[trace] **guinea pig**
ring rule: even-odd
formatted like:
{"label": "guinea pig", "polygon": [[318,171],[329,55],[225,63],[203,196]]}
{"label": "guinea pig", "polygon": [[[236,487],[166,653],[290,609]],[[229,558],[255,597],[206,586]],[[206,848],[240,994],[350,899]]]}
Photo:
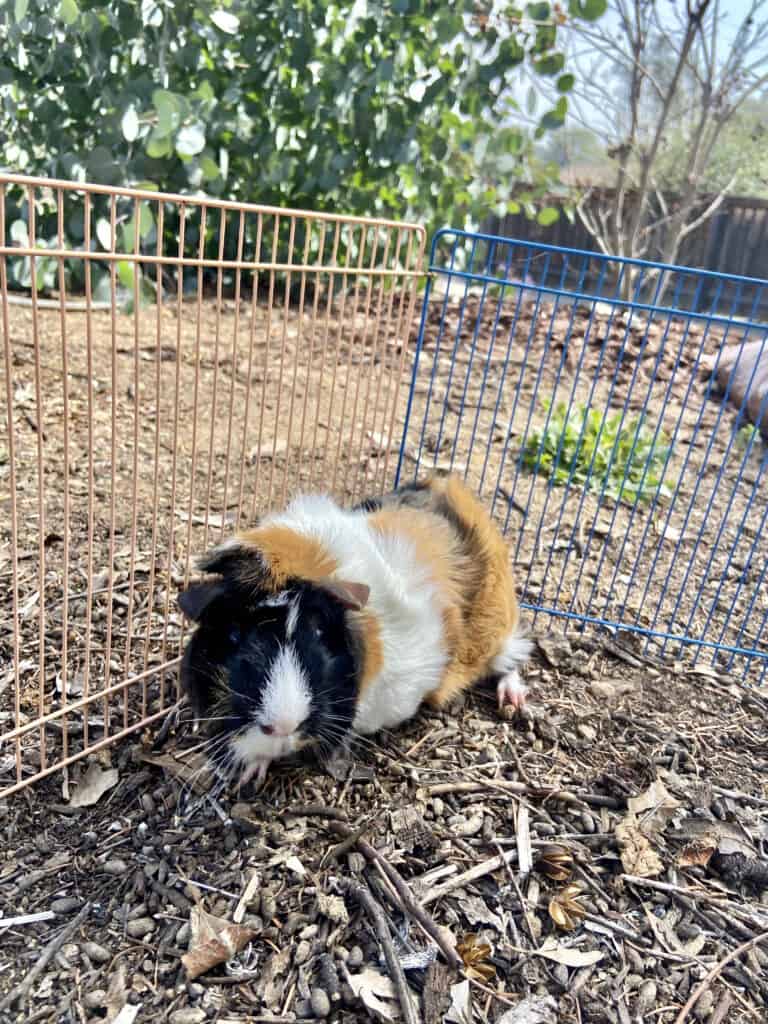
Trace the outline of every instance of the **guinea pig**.
{"label": "guinea pig", "polygon": [[519,613],[506,543],[482,504],[457,476],[435,476],[346,510],[326,495],[299,496],[282,512],[266,516],[258,526],[227,539],[198,562],[201,571],[213,577],[191,586],[179,595],[180,609],[197,624],[183,653],[181,683],[199,718],[210,722],[215,734],[213,759],[228,777],[263,782],[270,763],[313,743],[328,754],[345,745],[351,734],[367,735],[397,726],[413,716],[423,702],[440,708],[480,679],[495,678],[499,705],[521,706],[527,693],[519,674],[533,647],[520,630]]}

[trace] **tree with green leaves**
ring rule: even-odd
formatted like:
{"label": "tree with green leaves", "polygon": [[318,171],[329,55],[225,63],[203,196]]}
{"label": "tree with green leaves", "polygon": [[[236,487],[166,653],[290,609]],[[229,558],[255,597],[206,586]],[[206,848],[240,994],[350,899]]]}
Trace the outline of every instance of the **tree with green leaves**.
{"label": "tree with green leaves", "polygon": [[399,0],[389,2],[289,0],[139,0],[6,0],[0,3],[0,164],[11,170],[91,182],[213,195],[268,204],[418,219],[432,228],[448,223],[477,224],[489,214],[536,207],[556,169],[534,160],[531,134],[515,123],[509,88],[524,68],[555,83],[556,99],[538,120],[538,136],[563,122],[572,81],[558,43],[562,23],[594,19],[603,12],[606,0],[572,0],[568,13],[546,2],[520,7],[506,2]]}

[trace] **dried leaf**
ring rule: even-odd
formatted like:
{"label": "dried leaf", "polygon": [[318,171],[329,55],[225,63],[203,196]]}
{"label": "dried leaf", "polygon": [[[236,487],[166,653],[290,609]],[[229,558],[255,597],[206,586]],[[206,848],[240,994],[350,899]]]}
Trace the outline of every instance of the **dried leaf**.
{"label": "dried leaf", "polygon": [[497,1024],[557,1024],[557,1004],[553,997],[547,995],[543,996],[530,996],[522,1000],[513,1008],[507,1011],[498,1019]]}
{"label": "dried leaf", "polygon": [[574,930],[585,916],[585,911],[580,901],[584,894],[582,887],[573,882],[551,898],[549,905],[550,916],[556,925],[563,930],[570,931]]}
{"label": "dried leaf", "polygon": [[501,918],[488,907],[484,900],[479,897],[465,895],[458,898],[460,908],[471,925],[488,924],[498,932],[503,934],[504,928]]}
{"label": "dried leaf", "polygon": [[[169,775],[190,786],[194,792],[201,794],[210,790],[210,768],[209,763],[204,754],[198,752],[176,756],[169,754],[153,754],[141,752],[138,755],[141,761],[164,769]],[[239,807],[248,805],[235,805]]]}
{"label": "dried leaf", "polygon": [[348,912],[344,901],[342,897],[318,893],[317,900],[320,913],[335,923],[346,924],[349,919]]}
{"label": "dried leaf", "polygon": [[367,968],[358,974],[349,974],[348,981],[356,997],[360,999],[368,1010],[378,1019],[385,1022],[396,1021],[400,1016],[400,1010],[395,989],[390,979],[380,972],[372,968]]}
{"label": "dried leaf", "polygon": [[567,881],[571,876],[573,869],[573,857],[571,853],[566,847],[555,844],[550,844],[539,849],[536,866],[539,871],[554,881]]}
{"label": "dried leaf", "polygon": [[495,968],[488,960],[492,951],[491,946],[486,943],[481,943],[475,933],[469,933],[456,945],[456,950],[463,961],[467,977],[487,981],[493,979],[496,973]]}
{"label": "dried leaf", "polygon": [[662,873],[663,865],[659,857],[652,848],[648,839],[640,830],[635,821],[630,821],[628,816],[625,820],[617,824],[615,831],[615,835],[620,848],[620,854],[623,867],[626,873],[640,877],[655,877]]}
{"label": "dried leaf", "polygon": [[212,915],[197,906],[192,908],[190,915],[191,935],[189,952],[181,958],[189,980],[193,980],[219,964],[224,963],[247,945],[255,935],[253,931]]}
{"label": "dried leaf", "polygon": [[603,952],[596,950],[584,951],[571,947],[567,947],[559,943],[553,936],[549,936],[535,952],[536,954],[563,965],[571,967],[582,967],[598,963],[604,956]]}
{"label": "dried leaf", "polygon": [[629,814],[637,819],[642,831],[647,835],[660,832],[675,815],[682,804],[668,792],[661,779],[657,778],[648,788],[645,792],[634,798],[628,798],[627,803]]}
{"label": "dried leaf", "polygon": [[677,864],[679,867],[702,866],[706,866],[714,853],[717,846],[699,842],[694,842],[685,847],[677,857]]}
{"label": "dried leaf", "polygon": [[69,806],[75,808],[85,807],[94,805],[106,792],[117,784],[119,777],[118,769],[111,769],[103,770],[96,762],[92,762],[80,780],[74,793],[69,802]]}

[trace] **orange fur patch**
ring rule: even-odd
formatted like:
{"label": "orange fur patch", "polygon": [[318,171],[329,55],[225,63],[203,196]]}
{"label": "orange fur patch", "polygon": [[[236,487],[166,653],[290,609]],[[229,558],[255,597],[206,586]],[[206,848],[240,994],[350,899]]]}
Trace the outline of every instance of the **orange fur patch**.
{"label": "orange fur patch", "polygon": [[288,579],[295,578],[315,581],[331,575],[337,570],[337,563],[316,539],[305,536],[283,525],[273,524],[238,534],[238,539],[244,546],[256,549],[263,557],[267,574],[267,584],[276,592],[283,589]]}
{"label": "orange fur patch", "polygon": [[[504,639],[518,626],[519,612],[506,542],[482,503],[458,476],[438,476],[426,481],[432,497],[424,509],[386,508],[371,515],[372,526],[412,537],[418,560],[429,569],[444,598],[444,618],[447,647],[451,657],[440,686],[427,697],[428,702],[439,707],[489,673],[491,661],[500,652]],[[439,511],[440,503],[447,504],[459,526],[453,526]]]}

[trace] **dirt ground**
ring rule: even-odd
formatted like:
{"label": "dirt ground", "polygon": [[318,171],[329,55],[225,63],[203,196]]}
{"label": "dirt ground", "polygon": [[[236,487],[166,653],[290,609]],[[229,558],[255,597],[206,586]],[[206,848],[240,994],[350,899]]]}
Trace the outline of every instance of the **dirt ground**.
{"label": "dirt ground", "polygon": [[[158,738],[148,729],[94,755],[84,778],[79,764],[0,803],[0,1021],[263,1021],[315,1019],[526,1022],[747,1021],[763,1019],[768,1002],[768,824],[766,696],[742,681],[742,666],[601,633],[551,633],[551,619],[529,616],[538,642],[529,712],[511,723],[498,717],[492,694],[479,691],[450,713],[422,712],[407,728],[359,746],[353,763],[320,766],[311,759],[274,769],[262,793],[210,796],[204,773],[191,776],[200,741],[181,710]],[[40,350],[33,348],[30,309],[10,307],[18,539],[19,703],[13,703],[13,615],[0,624],[0,730],[26,724],[69,701],[92,699],[85,722],[74,710],[18,742],[27,774],[168,708],[174,698],[173,672],[150,675],[104,701],[102,687],[168,662],[184,638],[172,601],[194,551],[301,487],[326,487],[347,501],[392,483],[406,408],[407,374],[417,326],[398,297],[383,297],[377,326],[360,308],[270,311],[261,306],[201,303],[198,331],[195,302],[132,316],[95,313],[89,331],[83,314],[39,311]],[[697,351],[710,358],[720,342],[715,332],[681,332],[668,348],[655,326],[549,308],[448,314],[431,307],[406,446],[406,471],[454,462],[489,500],[499,484],[494,513],[507,524],[525,599],[580,613],[598,609],[746,646],[759,643],[768,597],[759,584],[766,556],[761,449],[737,455],[735,414],[710,398]],[[517,471],[513,455],[531,423],[541,426],[540,398],[572,394],[616,407],[647,408],[677,440],[670,469],[680,502],[636,511]],[[9,450],[0,451],[0,595],[11,609]],[[16,742],[0,749],[0,781],[16,779]],[[73,807],[72,794],[105,790],[93,806]],[[61,385],[64,352],[70,385]]]}

